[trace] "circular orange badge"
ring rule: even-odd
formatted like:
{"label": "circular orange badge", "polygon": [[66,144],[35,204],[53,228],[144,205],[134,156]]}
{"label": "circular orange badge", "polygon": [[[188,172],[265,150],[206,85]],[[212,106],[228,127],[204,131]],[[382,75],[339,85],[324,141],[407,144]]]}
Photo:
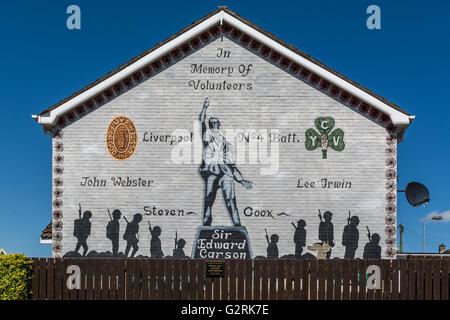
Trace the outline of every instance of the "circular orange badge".
{"label": "circular orange badge", "polygon": [[135,151],[137,146],[137,132],[136,128],[134,124],[128,117],[124,116],[118,116],[113,119],[110,123],[107,130],[106,139],[106,146],[110,154],[114,159],[119,160],[125,160],[131,157]]}

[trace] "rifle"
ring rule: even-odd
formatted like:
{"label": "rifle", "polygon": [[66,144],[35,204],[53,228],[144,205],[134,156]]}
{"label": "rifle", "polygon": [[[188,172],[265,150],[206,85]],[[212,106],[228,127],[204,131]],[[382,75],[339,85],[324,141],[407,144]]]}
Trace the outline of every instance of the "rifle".
{"label": "rifle", "polygon": [[322,217],[320,210],[319,208],[318,210],[319,214],[318,215],[319,217],[321,222],[323,222]]}
{"label": "rifle", "polygon": [[177,249],[177,232],[176,230],[175,241],[175,249]]}
{"label": "rifle", "polygon": [[81,208],[81,204],[79,202],[79,218],[81,219],[82,212]]}
{"label": "rifle", "polygon": [[369,229],[367,225],[366,228],[368,232],[367,236],[368,235],[369,242],[371,242],[371,234]]}
{"label": "rifle", "polygon": [[111,222],[113,220],[109,209],[107,209]]}
{"label": "rifle", "polygon": [[150,232],[152,232],[152,229],[150,221],[148,221],[149,227]]}
{"label": "rifle", "polygon": [[267,232],[266,227],[265,230],[265,235],[267,243],[270,244],[269,238]]}

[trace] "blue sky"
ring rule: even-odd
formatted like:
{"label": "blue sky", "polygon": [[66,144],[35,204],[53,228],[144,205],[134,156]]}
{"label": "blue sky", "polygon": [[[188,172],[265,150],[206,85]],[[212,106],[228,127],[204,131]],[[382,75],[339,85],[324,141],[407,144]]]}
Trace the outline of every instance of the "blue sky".
{"label": "blue sky", "polygon": [[[404,188],[409,181],[419,181],[430,189],[431,203],[425,208],[410,208],[403,194],[399,194],[399,220],[405,226],[404,251],[422,251],[422,219],[429,214],[444,214],[447,218],[439,222],[431,221],[426,224],[426,250],[436,252],[440,242],[450,246],[449,199],[448,185],[450,181],[448,159],[450,155],[449,130],[450,107],[448,101],[450,62],[450,2],[438,0],[418,1],[372,1],[356,0],[326,1],[322,0],[308,1],[169,1],[50,1],[2,1],[0,5],[0,49],[2,133],[2,156],[0,160],[3,170],[0,188],[0,248],[33,256],[51,256],[50,245],[39,245],[39,235],[51,218],[51,140],[31,117],[74,92],[212,11],[219,5],[225,5],[240,15],[405,109],[416,117],[399,148],[399,187]],[[66,8],[73,3],[80,6],[82,15],[81,30],[71,31],[66,28]],[[366,7],[376,3],[381,9],[381,30],[367,30],[366,25]]]}

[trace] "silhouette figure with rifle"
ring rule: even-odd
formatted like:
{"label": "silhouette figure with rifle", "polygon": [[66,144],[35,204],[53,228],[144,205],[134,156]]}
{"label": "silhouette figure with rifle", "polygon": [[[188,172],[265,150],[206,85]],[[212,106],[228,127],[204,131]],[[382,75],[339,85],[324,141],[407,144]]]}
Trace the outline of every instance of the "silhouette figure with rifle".
{"label": "silhouette figure with rifle", "polygon": [[368,226],[366,226],[367,232],[367,234],[369,242],[365,245],[363,253],[363,259],[381,259],[381,247],[379,246],[380,238],[379,234],[375,233],[372,236],[371,234]]}
{"label": "silhouette figure with rifle", "polygon": [[139,240],[139,234],[138,236],[139,228],[139,224],[142,220],[142,215],[138,213],[133,216],[133,220],[129,223],[125,216],[124,217],[125,221],[127,222],[127,226],[124,234],[123,239],[127,241],[126,249],[125,252],[125,256],[128,257],[128,254],[131,248],[133,248],[133,250],[130,257],[134,257],[139,248],[138,244]]}
{"label": "silhouette figure with rifle", "polygon": [[330,259],[332,251],[332,249],[335,245],[334,238],[334,230],[332,222],[331,223],[332,218],[332,214],[330,211],[326,211],[323,215],[323,219],[322,220],[322,215],[320,211],[320,209],[318,209],[319,213],[318,214],[320,220],[319,227],[319,232],[318,237],[321,242],[322,240],[322,244],[326,243],[330,246],[330,250],[326,253],[326,259]]}
{"label": "silhouette figure with rifle", "polygon": [[344,259],[354,259],[356,251],[358,247],[359,237],[359,232],[357,227],[359,224],[359,216],[351,216],[351,212],[349,210],[349,216],[347,219],[347,225],[344,227],[342,239],[342,245],[345,246],[345,250]]}
{"label": "silhouette figure with rifle", "polygon": [[149,230],[151,234],[150,249],[151,258],[163,258],[164,256],[163,252],[161,248],[161,241],[159,237],[161,236],[161,228],[158,226],[152,227],[150,222],[148,222],[149,226]]}
{"label": "silhouette figure with rifle", "polygon": [[109,209],[107,209],[108,211],[109,216],[110,220],[107,225],[106,230],[106,236],[112,243],[112,253],[113,257],[117,257],[119,248],[120,226],[119,219],[120,221],[121,215],[121,211],[117,209],[113,210],[112,215]]}
{"label": "silhouette figure with rifle", "polygon": [[74,251],[78,254],[80,247],[83,247],[83,252],[82,256],[85,257],[87,253],[88,249],[87,240],[90,234],[91,228],[91,223],[89,220],[92,216],[91,211],[85,211],[82,216],[81,204],[79,204],[79,219],[74,220],[74,230],[73,234],[77,239],[77,243]]}
{"label": "silhouette figure with rifle", "polygon": [[302,248],[306,246],[306,229],[305,231],[306,224],[305,220],[301,219],[297,221],[297,227],[293,222],[292,224],[295,230],[294,236],[295,250],[295,258],[301,258],[303,250],[304,249]]}

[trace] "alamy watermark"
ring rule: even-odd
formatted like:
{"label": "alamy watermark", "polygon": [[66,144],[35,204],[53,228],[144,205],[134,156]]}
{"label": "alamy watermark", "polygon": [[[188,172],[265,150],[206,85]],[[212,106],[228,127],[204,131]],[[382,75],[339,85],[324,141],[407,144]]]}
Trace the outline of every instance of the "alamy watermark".
{"label": "alamy watermark", "polygon": [[381,10],[379,6],[375,5],[371,5],[367,8],[366,13],[371,15],[367,18],[366,25],[369,30],[379,29],[378,30],[382,29],[381,28]]}
{"label": "alamy watermark", "polygon": [[66,13],[71,15],[69,16],[68,16],[66,21],[66,25],[69,30],[80,30],[81,28],[81,10],[79,6],[75,5],[71,5],[67,7],[66,12]]}

